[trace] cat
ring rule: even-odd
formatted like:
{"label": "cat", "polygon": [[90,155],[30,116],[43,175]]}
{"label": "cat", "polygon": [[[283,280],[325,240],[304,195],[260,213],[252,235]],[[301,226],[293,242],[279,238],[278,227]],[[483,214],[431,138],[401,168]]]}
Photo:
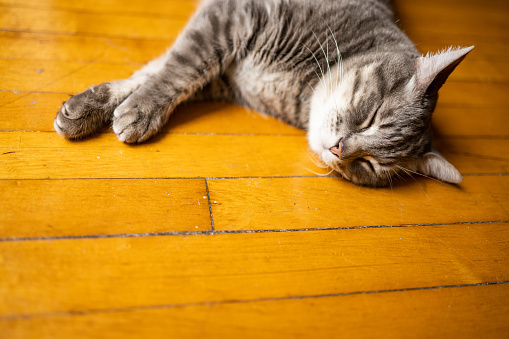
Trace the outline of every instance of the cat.
{"label": "cat", "polygon": [[143,142],[161,130],[173,110],[184,101],[203,100],[227,100],[273,115],[286,122],[307,131],[309,147],[328,166],[349,181],[361,185],[377,187],[390,185],[392,175],[416,173],[450,183],[461,183],[462,175],[433,148],[430,122],[440,88],[454,69],[473,48],[450,48],[439,53],[422,56],[408,37],[396,26],[390,0],[206,0],[200,6],[174,44],[164,55],[153,61],[127,79],[93,86],[64,102],[55,119],[54,129],[69,140],[83,138],[111,123],[119,140],[128,143]]}

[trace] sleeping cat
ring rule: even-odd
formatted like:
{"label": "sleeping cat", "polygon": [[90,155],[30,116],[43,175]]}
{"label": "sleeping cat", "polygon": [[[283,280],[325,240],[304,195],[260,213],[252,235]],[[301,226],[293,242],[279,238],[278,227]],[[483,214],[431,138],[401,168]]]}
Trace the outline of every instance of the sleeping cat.
{"label": "sleeping cat", "polygon": [[68,99],[57,114],[54,125],[57,132],[70,139],[82,138],[110,124],[120,140],[129,143],[143,142],[161,130],[172,112],[181,102],[193,100],[227,100],[270,114],[307,131],[309,146],[325,164],[356,184],[371,186],[384,186],[390,183],[392,175],[415,172],[447,182],[460,183],[462,175],[433,148],[430,122],[440,88],[450,74],[472,48],[452,49],[433,55],[421,56],[411,41],[395,24],[389,0],[205,0],[168,52],[125,80],[109,82],[91,88]]}

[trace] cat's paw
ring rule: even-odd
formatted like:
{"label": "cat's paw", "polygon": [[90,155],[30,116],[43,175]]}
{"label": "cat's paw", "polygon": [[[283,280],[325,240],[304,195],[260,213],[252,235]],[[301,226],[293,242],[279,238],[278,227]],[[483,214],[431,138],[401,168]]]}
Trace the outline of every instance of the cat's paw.
{"label": "cat's paw", "polygon": [[108,84],[102,84],[98,86],[93,86],[83,92],[73,96],[65,102],[57,113],[54,123],[55,130],[61,135],[69,139],[79,139],[89,135],[97,131],[110,122],[113,110],[110,97],[110,89]]}
{"label": "cat's paw", "polygon": [[119,140],[128,143],[139,143],[144,141],[158,132],[163,127],[162,117],[166,108],[159,106],[148,97],[140,97],[135,93],[123,103],[114,111],[113,122],[113,129]]}

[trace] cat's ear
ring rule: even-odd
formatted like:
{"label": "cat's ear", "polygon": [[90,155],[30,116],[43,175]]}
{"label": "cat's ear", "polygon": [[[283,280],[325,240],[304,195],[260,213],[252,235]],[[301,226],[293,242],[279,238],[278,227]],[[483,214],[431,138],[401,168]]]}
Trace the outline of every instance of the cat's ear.
{"label": "cat's ear", "polygon": [[456,67],[475,46],[465,48],[457,49],[448,48],[448,50],[432,55],[429,54],[425,56],[418,58],[416,62],[416,74],[417,86],[418,88],[427,92],[432,90],[435,94],[445,82],[449,76]]}
{"label": "cat's ear", "polygon": [[446,182],[457,184],[462,182],[463,177],[455,167],[451,164],[441,155],[433,148],[431,151],[426,153],[414,163],[414,169],[418,172],[424,175]]}

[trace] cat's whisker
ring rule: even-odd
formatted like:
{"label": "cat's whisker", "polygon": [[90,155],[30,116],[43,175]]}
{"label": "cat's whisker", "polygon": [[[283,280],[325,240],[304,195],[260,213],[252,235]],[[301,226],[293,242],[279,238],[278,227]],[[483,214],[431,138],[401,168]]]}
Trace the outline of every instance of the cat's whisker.
{"label": "cat's whisker", "polygon": [[415,171],[413,171],[407,168],[398,165],[394,165],[399,168],[405,172],[407,173],[409,172],[426,178],[430,179],[439,183],[445,185],[443,182],[434,178],[423,174]]}
{"label": "cat's whisker", "polygon": [[308,151],[307,153],[306,153],[308,157],[317,167],[322,168],[324,169],[329,167],[318,159],[314,153]]}
{"label": "cat's whisker", "polygon": [[332,35],[336,48],[337,54],[337,58],[336,77],[336,87],[339,87],[340,81],[343,75],[342,72],[342,59],[337,40],[334,33],[328,23],[326,23],[327,26]]}
{"label": "cat's whisker", "polygon": [[[324,83],[324,85],[326,85],[325,83],[324,74],[323,70],[316,56],[313,51],[312,51],[304,44],[302,45],[311,53],[317,64],[319,68],[322,75],[322,77],[321,79],[317,73],[317,75],[319,79],[319,81],[323,81]],[[315,72],[316,74],[316,71]]]}
{"label": "cat's whisker", "polygon": [[[336,109],[339,110],[335,96],[333,94],[333,90],[332,75],[330,66],[329,53],[329,47],[328,49],[329,42],[329,38],[326,30],[325,35],[326,33],[326,53],[324,50],[323,46],[318,39],[314,32],[313,33],[314,36],[321,48],[327,63],[327,68],[329,87],[326,87],[327,93],[328,96],[332,96],[333,99],[335,104]],[[324,84],[325,82],[325,77],[324,79]]]}
{"label": "cat's whisker", "polygon": [[390,173],[391,172],[388,172],[385,168],[381,168],[383,173],[385,174],[389,182],[391,190],[392,193],[393,191],[392,179]]}
{"label": "cat's whisker", "polygon": [[[312,33],[319,45],[326,60],[328,72],[330,76],[330,65],[328,59],[328,55],[326,54],[324,49],[323,46],[314,32],[313,30]],[[326,82],[325,78],[324,79],[324,83],[326,87],[327,93],[329,93],[329,91]],[[325,75],[323,76],[325,77]],[[323,75],[323,72],[322,73]]]}
{"label": "cat's whisker", "polygon": [[[415,179],[413,175],[412,175],[412,171],[409,170],[405,168],[398,166],[399,167],[415,181],[421,188],[428,199],[431,200],[431,199],[427,193],[422,185]],[[414,173],[418,174],[417,172],[413,172]]]}
{"label": "cat's whisker", "polygon": [[395,170],[393,168],[389,168],[389,174],[391,171],[394,172],[395,176],[391,178],[394,180],[398,180],[398,182],[402,182],[402,178],[400,174]]}
{"label": "cat's whisker", "polygon": [[[400,182],[404,182],[405,179],[404,178],[398,171],[394,170],[393,171],[400,181]],[[413,178],[413,176],[411,174],[407,173],[409,175]]]}
{"label": "cat's whisker", "polygon": [[312,89],[313,93],[315,93],[315,90],[312,85],[308,82],[307,81],[308,86]]}
{"label": "cat's whisker", "polygon": [[333,169],[332,168],[329,172],[325,173],[319,173],[312,170],[308,168],[304,167],[302,168],[316,175],[321,177],[328,176],[335,170]]}

